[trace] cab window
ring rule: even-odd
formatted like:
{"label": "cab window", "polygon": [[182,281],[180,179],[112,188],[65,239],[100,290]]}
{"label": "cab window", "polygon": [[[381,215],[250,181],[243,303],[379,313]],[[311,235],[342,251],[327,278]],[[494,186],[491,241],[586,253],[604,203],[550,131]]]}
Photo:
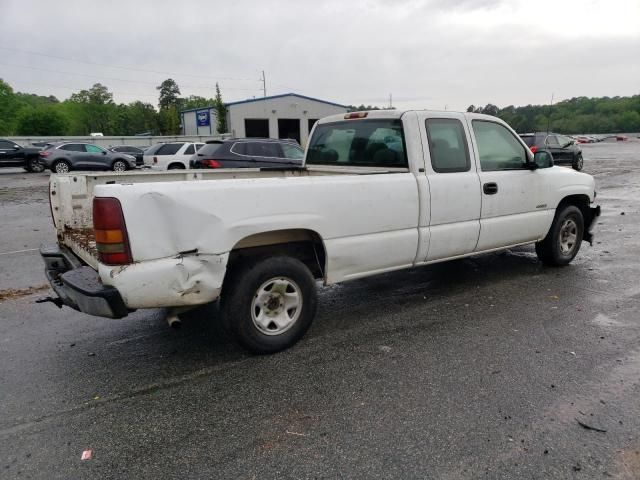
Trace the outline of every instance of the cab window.
{"label": "cab window", "polygon": [[500,124],[494,122],[479,120],[473,120],[472,124],[475,138],[480,158],[481,170],[486,171],[513,170],[526,168],[526,160],[527,158],[524,146],[520,142],[507,128]]}
{"label": "cab window", "polygon": [[470,159],[467,144],[463,127],[460,121],[456,119],[426,119],[426,128],[429,144],[432,166],[435,172],[440,173],[465,172],[470,170]]}
{"label": "cab window", "polygon": [[402,123],[400,119],[368,119],[366,120],[353,120],[316,125],[314,132],[309,145],[307,163],[314,164],[352,166],[390,167],[407,167],[407,161]]}

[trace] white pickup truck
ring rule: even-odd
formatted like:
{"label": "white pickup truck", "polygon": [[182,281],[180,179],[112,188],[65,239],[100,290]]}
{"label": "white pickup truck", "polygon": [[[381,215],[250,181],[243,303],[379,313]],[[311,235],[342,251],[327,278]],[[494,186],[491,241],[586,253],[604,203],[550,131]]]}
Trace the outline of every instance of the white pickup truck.
{"label": "white pickup truck", "polygon": [[549,265],[566,265],[575,257],[583,240],[592,241],[591,229],[601,209],[595,205],[595,180],[589,175],[553,165],[549,152],[539,151],[534,156],[513,130],[497,118],[478,114],[423,111],[375,111],[325,117],[315,125],[305,155],[304,168],[287,170],[251,169],[236,170],[52,175],[50,185],[51,210],[58,233],[58,244],[41,248],[49,281],[59,298],[50,299],[91,315],[120,318],[137,309],[167,307],[170,319],[184,309],[219,300],[225,324],[242,346],[255,353],[270,353],[289,347],[302,337],[316,315],[316,280],[328,284],[534,243],[540,260]]}

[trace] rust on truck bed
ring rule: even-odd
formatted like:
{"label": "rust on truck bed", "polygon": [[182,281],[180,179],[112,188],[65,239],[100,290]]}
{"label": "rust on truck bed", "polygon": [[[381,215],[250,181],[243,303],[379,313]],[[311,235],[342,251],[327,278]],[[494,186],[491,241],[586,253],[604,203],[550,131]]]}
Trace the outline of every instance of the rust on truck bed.
{"label": "rust on truck bed", "polygon": [[98,254],[95,239],[95,233],[93,228],[73,228],[66,225],[64,228],[62,242],[69,247],[87,263],[93,266],[93,263],[97,262]]}

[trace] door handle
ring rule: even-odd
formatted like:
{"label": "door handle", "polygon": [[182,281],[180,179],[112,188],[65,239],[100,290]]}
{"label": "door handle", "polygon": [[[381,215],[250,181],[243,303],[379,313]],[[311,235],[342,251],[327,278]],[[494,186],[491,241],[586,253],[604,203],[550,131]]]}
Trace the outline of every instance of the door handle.
{"label": "door handle", "polygon": [[492,195],[497,193],[498,191],[498,187],[497,183],[493,182],[491,182],[483,184],[483,192],[488,195]]}

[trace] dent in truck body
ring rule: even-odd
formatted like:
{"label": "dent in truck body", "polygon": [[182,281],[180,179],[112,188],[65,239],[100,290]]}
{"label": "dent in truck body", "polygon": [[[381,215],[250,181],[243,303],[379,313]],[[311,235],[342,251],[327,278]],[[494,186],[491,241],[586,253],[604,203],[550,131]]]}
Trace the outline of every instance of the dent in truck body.
{"label": "dent in truck body", "polygon": [[103,284],[118,289],[127,307],[131,309],[198,305],[214,301],[220,294],[228,260],[229,254],[215,255],[194,253],[119,266],[110,266],[98,263],[98,272]]}

